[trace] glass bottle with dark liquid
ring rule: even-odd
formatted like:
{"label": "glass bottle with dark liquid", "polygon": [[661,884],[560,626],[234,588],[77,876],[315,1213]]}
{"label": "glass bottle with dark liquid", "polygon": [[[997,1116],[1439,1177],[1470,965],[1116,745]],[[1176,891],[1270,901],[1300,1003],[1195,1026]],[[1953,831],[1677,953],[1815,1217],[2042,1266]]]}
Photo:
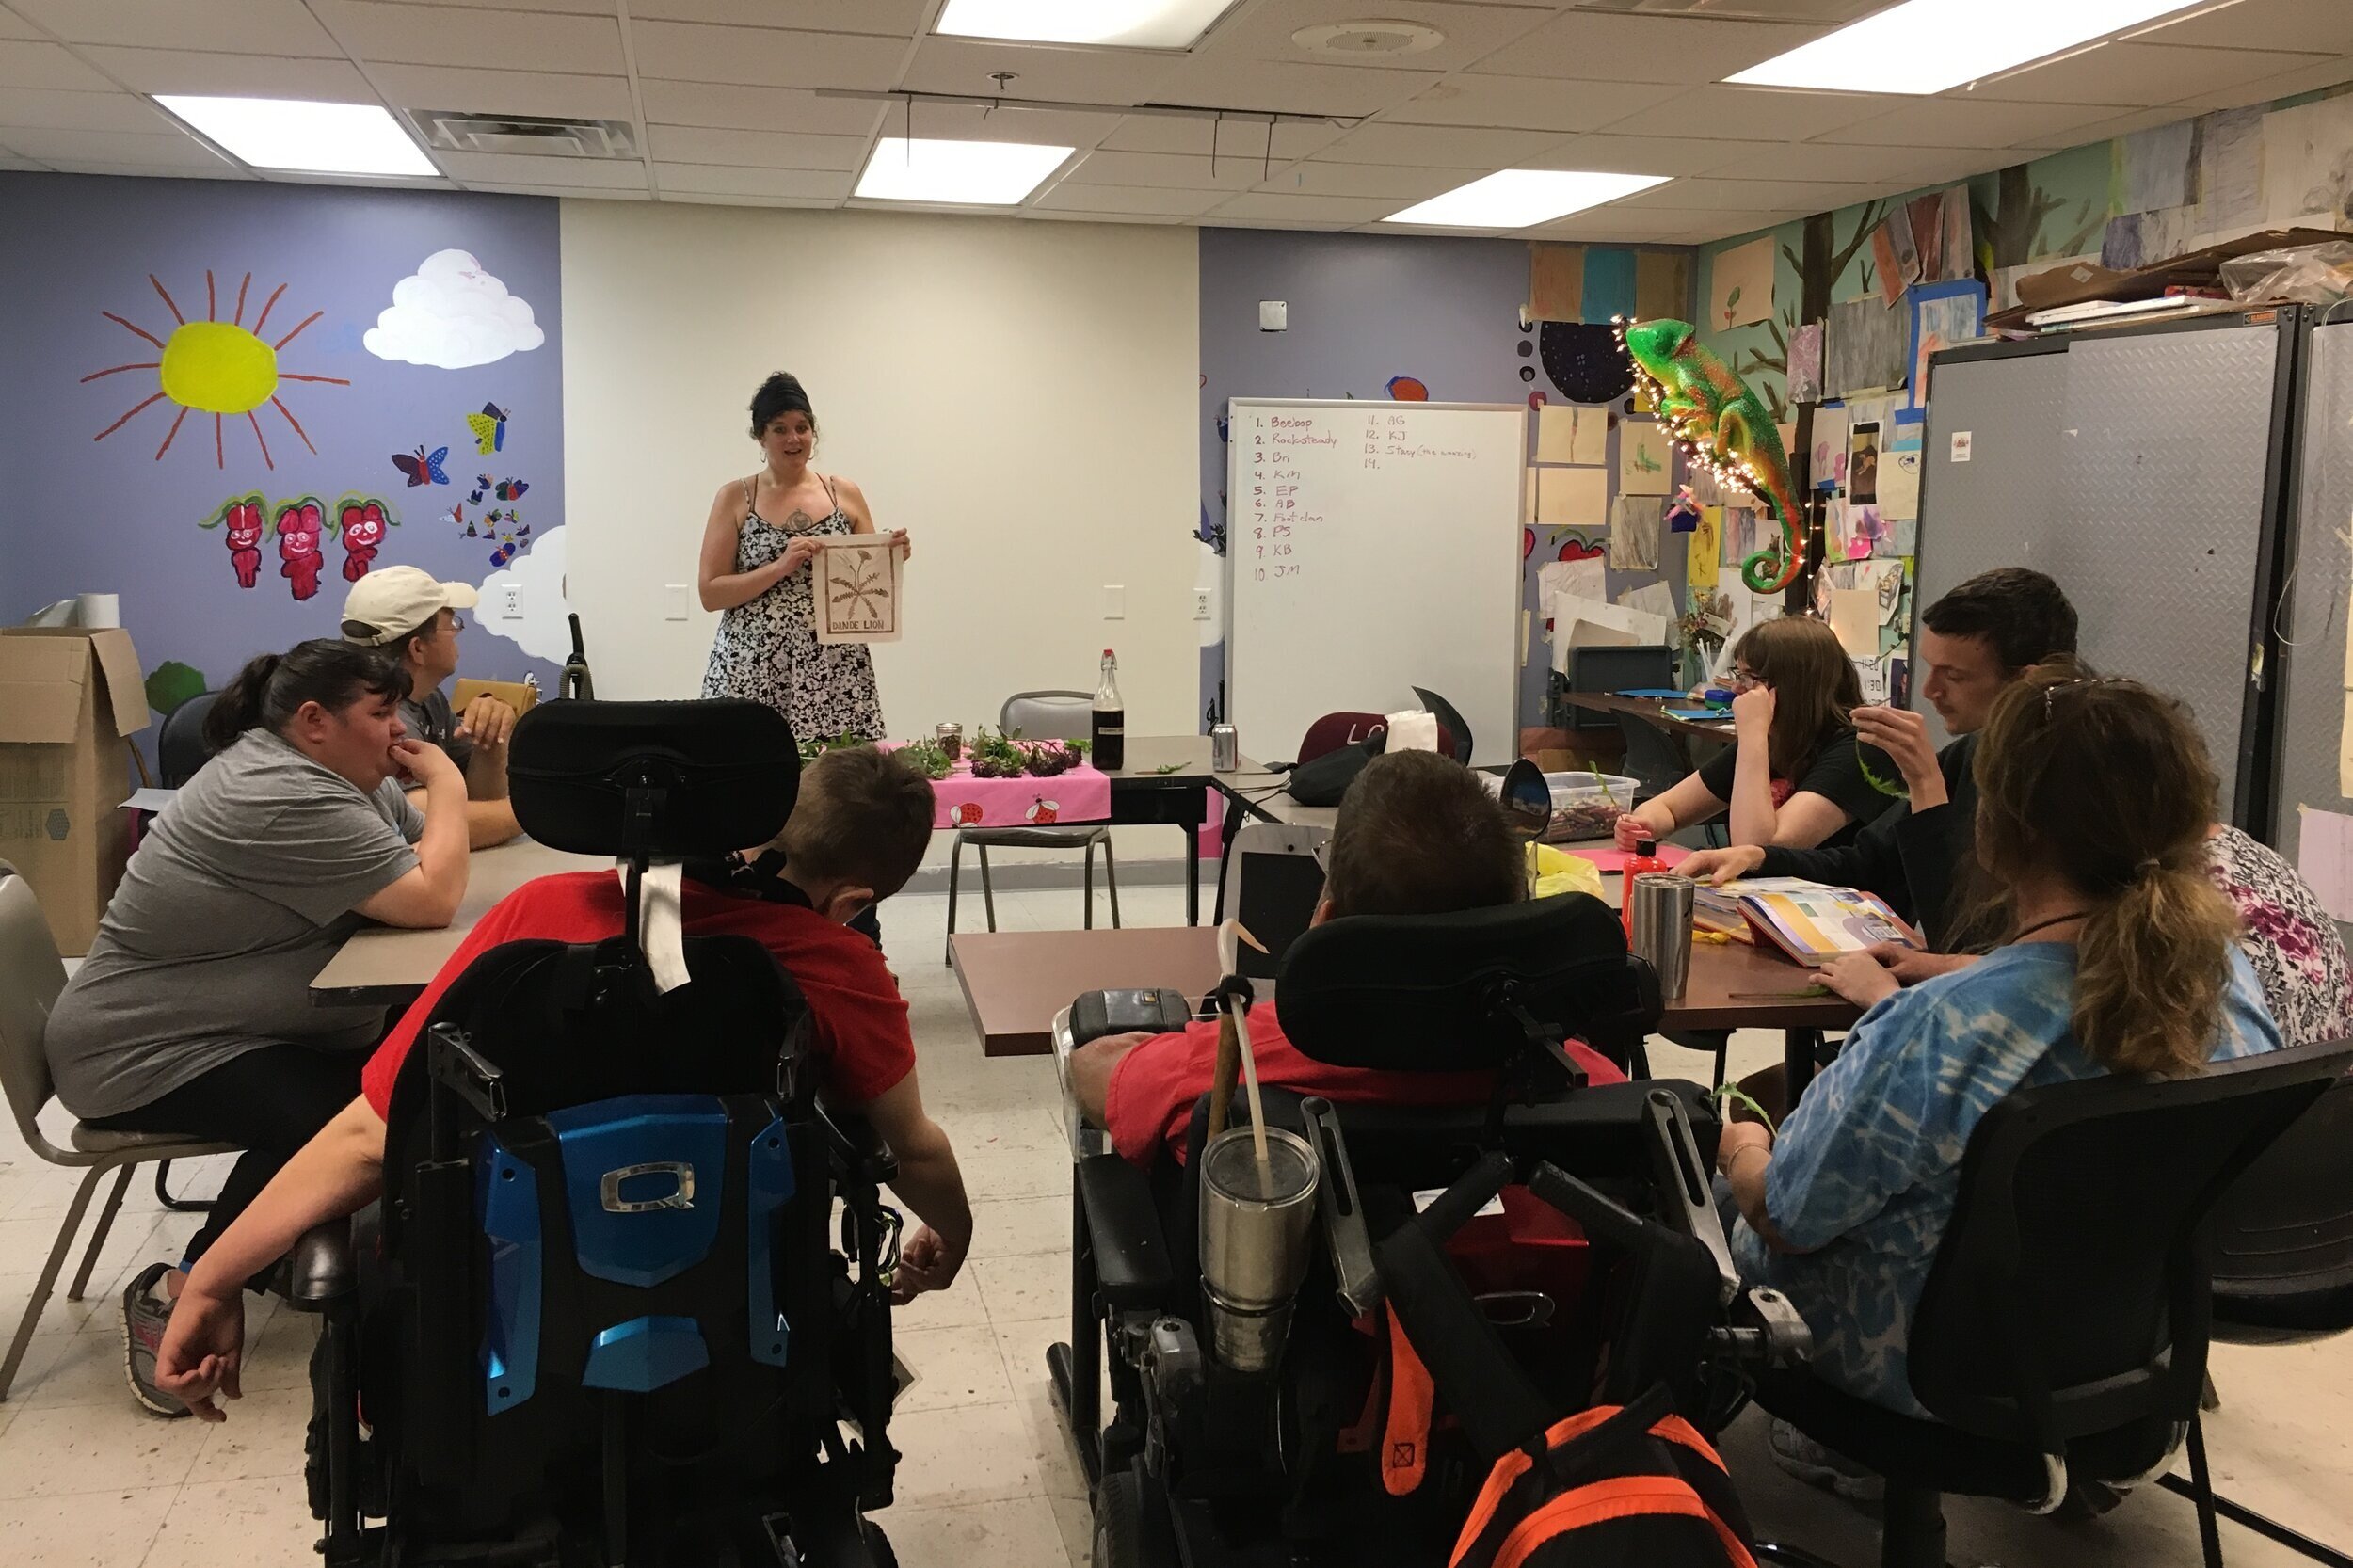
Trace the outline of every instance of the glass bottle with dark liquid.
{"label": "glass bottle with dark liquid", "polygon": [[1093,701],[1092,725],[1092,760],[1095,766],[1108,773],[1125,768],[1125,706],[1116,685],[1117,662],[1113,650],[1106,648],[1102,656],[1099,685]]}

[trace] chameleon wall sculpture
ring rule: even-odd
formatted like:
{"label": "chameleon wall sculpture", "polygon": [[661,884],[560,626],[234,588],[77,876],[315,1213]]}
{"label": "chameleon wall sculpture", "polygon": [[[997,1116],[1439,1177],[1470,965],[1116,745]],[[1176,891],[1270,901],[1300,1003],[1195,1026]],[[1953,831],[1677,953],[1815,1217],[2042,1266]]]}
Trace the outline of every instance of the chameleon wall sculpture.
{"label": "chameleon wall sculpture", "polygon": [[1618,323],[1618,333],[1641,384],[1676,440],[1721,480],[1747,488],[1763,500],[1780,528],[1772,543],[1741,562],[1741,579],[1753,593],[1769,593],[1786,587],[1802,562],[1795,486],[1777,427],[1762,402],[1722,360],[1697,341],[1695,328],[1687,322],[1660,319],[1636,324]]}

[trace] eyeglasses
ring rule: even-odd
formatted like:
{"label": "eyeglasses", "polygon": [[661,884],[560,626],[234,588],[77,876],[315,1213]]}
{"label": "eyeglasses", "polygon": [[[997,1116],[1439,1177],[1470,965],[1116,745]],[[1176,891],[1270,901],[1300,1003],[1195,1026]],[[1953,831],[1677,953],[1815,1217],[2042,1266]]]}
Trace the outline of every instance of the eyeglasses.
{"label": "eyeglasses", "polygon": [[2043,715],[2047,723],[2053,716],[2053,700],[2056,693],[2082,686],[2113,685],[2130,685],[2134,683],[2122,678],[2107,677],[2080,677],[2050,684],[2042,689]]}
{"label": "eyeglasses", "polygon": [[466,623],[462,617],[454,614],[448,629],[454,633],[463,632],[466,628]]}

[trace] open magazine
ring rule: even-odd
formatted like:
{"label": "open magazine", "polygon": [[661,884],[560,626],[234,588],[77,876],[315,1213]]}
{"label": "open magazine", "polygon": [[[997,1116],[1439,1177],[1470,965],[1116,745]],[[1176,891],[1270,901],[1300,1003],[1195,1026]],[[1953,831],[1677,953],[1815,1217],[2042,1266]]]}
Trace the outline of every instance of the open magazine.
{"label": "open magazine", "polygon": [[1695,892],[1694,925],[1748,941],[1760,941],[1777,947],[1801,965],[1818,966],[1843,953],[1859,952],[1884,941],[1918,948],[1920,939],[1881,900],[1865,891],[1825,885],[1796,877],[1749,877],[1718,886],[1701,885]]}

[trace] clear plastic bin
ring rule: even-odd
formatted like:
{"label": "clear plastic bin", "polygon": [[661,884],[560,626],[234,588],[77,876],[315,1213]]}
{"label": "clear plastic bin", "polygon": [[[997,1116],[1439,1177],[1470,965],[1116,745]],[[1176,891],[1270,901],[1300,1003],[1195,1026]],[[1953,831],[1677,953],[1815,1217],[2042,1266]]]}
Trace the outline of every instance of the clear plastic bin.
{"label": "clear plastic bin", "polygon": [[[1541,841],[1557,843],[1610,839],[1616,820],[1635,804],[1640,785],[1636,778],[1587,771],[1548,773],[1544,776],[1551,793],[1553,818]],[[1501,776],[1488,773],[1482,776],[1489,792],[1500,797]]]}

